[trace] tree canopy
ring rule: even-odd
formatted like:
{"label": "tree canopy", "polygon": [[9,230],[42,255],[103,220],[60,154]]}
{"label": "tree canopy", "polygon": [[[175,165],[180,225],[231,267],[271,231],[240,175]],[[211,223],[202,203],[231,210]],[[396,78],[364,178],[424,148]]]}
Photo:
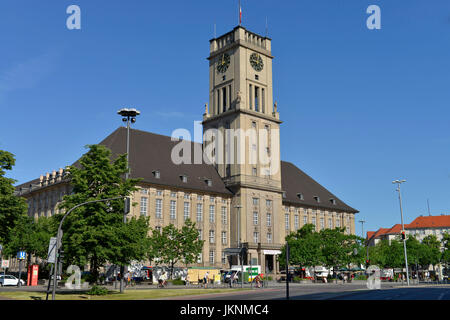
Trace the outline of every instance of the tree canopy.
{"label": "tree canopy", "polygon": [[[84,205],[74,210],[65,220],[63,226],[63,249],[65,253],[66,263],[81,265],[89,264],[93,281],[98,278],[99,268],[107,262],[122,264],[129,264],[135,260],[140,260],[144,258],[147,245],[149,225],[148,218],[142,216],[137,219],[132,217],[125,225],[123,221],[124,207],[124,199],[119,199],[106,202],[98,202]],[[135,190],[138,179],[122,179],[127,170],[126,155],[120,155],[112,162],[111,157],[111,151],[102,145],[89,145],[89,150],[79,161],[79,165],[68,167],[70,183],[73,189],[72,194],[65,196],[61,206],[66,212],[74,206],[88,201],[128,196]],[[63,213],[56,216],[59,221],[63,217]]]}

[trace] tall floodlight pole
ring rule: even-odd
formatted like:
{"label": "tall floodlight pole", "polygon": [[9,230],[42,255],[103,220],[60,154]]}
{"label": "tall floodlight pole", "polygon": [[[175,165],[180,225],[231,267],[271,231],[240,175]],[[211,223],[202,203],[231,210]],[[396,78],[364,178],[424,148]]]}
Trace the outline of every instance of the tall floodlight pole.
{"label": "tall floodlight pole", "polygon": [[[397,184],[397,189],[399,196],[400,210],[401,214],[402,234],[404,234],[404,225],[403,218],[402,203],[400,187],[401,183],[403,183],[407,181],[405,180],[396,180],[391,183],[396,184]],[[409,287],[410,283],[409,279],[408,262],[407,257],[406,240],[406,236],[403,240],[404,251],[405,259],[406,272],[407,280],[407,284]]]}
{"label": "tall floodlight pole", "polygon": [[[364,228],[363,226],[366,221],[364,220],[359,220],[359,223],[361,223],[362,231],[362,238],[366,238],[364,236]],[[369,260],[368,253],[368,240],[367,238],[365,242],[366,248],[366,259]]]}
{"label": "tall floodlight pole", "polygon": [[[129,176],[130,169],[129,162],[129,148],[130,142],[129,144],[130,136],[130,123],[136,123],[136,118],[141,112],[133,108],[130,109],[126,108],[121,108],[117,113],[122,117],[122,121],[127,123],[127,137],[126,146],[127,166],[127,170],[125,174],[125,180],[128,180]],[[120,288],[120,292],[123,293],[124,291],[124,280],[125,266],[121,266],[120,275],[121,273]],[[123,222],[126,223],[127,207],[125,204],[124,211]]]}
{"label": "tall floodlight pole", "polygon": [[237,210],[237,240],[238,248],[240,248],[241,249],[239,255],[240,262],[241,266],[241,289],[243,286],[243,276],[244,278],[243,271],[243,255],[241,246],[240,231],[240,209],[243,207],[240,205],[236,205],[234,206]]}

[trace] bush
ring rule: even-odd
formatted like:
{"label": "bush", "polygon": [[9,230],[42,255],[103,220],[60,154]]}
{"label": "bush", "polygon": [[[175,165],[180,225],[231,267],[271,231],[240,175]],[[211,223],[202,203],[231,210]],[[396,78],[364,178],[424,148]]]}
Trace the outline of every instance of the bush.
{"label": "bush", "polygon": [[176,278],[178,279],[170,280],[168,281],[170,282],[174,285],[185,285],[185,281],[183,280],[180,279],[182,278]]}
{"label": "bush", "polygon": [[86,293],[89,295],[104,295],[108,294],[108,289],[104,287],[95,285]]}
{"label": "bush", "polygon": [[298,282],[302,281],[302,278],[298,276],[294,276],[296,277],[293,277],[293,282]]}

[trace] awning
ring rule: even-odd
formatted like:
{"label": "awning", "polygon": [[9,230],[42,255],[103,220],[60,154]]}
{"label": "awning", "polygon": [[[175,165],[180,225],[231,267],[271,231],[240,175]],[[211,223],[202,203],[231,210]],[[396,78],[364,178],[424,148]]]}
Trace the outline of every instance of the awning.
{"label": "awning", "polygon": [[263,250],[263,254],[266,255],[277,255],[281,254],[281,251],[279,250]]}

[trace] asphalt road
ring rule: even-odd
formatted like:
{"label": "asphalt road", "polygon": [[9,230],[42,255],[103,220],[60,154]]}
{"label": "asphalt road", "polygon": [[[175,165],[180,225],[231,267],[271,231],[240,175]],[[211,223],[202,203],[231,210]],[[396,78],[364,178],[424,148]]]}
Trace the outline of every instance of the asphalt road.
{"label": "asphalt road", "polygon": [[[379,290],[369,290],[365,285],[358,285],[344,284],[346,285],[333,284],[319,285],[310,285],[290,286],[290,300],[450,300],[450,285],[446,285],[438,286],[439,285],[410,287],[409,288],[390,285],[385,285]],[[255,289],[250,292],[240,292],[210,295],[199,297],[181,297],[178,299],[225,300],[281,300],[286,299],[286,292],[285,288],[277,287],[279,288]]]}

